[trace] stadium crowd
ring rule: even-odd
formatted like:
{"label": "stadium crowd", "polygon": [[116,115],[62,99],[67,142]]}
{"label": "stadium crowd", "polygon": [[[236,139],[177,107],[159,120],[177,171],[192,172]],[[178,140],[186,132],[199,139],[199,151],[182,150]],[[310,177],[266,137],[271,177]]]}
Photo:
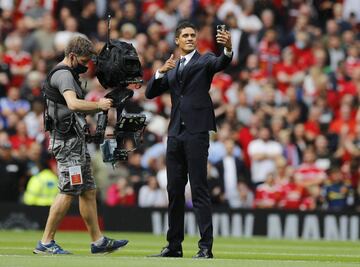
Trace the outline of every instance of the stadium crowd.
{"label": "stadium crowd", "polygon": [[[171,103],[170,93],[153,100],[146,100],[144,94],[146,82],[172,53],[179,58],[174,41],[174,29],[181,20],[189,20],[198,27],[198,49],[201,53],[221,51],[215,42],[216,24],[226,24],[231,33],[234,55],[230,68],[214,77],[210,94],[213,100],[218,130],[210,135],[208,179],[213,205],[234,208],[271,208],[309,210],[319,209],[332,210],[360,210],[360,0],[156,0],[136,1],[114,0],[2,0],[0,6],[0,201],[24,203],[31,205],[50,205],[56,190],[56,165],[47,151],[49,136],[43,132],[41,85],[50,69],[63,57],[64,47],[73,36],[86,35],[100,51],[107,38],[107,15],[112,14],[110,38],[132,43],[138,52],[143,68],[144,83],[127,105],[126,112],[145,113],[149,121],[140,149],[129,154],[129,161],[120,163],[116,168],[103,163],[99,147],[91,144],[93,170],[99,190],[99,201],[111,206],[118,205],[149,207],[167,207],[165,158],[166,134]],[[82,79],[88,100],[98,100],[106,93],[97,80],[92,66]],[[110,111],[108,131],[116,123],[115,113]],[[94,129],[96,116],[87,118]],[[191,208],[191,197],[188,189],[187,204]]]}

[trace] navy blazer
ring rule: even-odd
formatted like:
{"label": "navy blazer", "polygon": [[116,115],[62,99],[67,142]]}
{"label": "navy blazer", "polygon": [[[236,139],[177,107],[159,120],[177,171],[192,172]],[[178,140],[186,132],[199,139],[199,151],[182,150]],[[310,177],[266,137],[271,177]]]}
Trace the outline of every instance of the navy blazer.
{"label": "navy blazer", "polygon": [[224,69],[228,66],[232,59],[223,53],[217,57],[212,53],[208,53],[201,55],[196,51],[191,60],[187,63],[182,72],[181,77],[178,77],[177,72],[179,65],[178,61],[175,68],[165,73],[164,77],[156,80],[154,75],[149,82],[145,94],[147,98],[151,99],[160,95],[170,89],[172,105],[168,135],[171,136],[176,136],[180,128],[181,121],[185,123],[187,131],[191,133],[198,133],[212,130],[216,131],[215,116],[212,101],[209,94],[210,87],[214,74]]}

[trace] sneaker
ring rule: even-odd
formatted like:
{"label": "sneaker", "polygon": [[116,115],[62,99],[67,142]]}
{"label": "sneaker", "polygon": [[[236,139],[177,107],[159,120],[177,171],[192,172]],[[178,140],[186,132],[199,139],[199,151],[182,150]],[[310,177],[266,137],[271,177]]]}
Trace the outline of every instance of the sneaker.
{"label": "sneaker", "polygon": [[127,245],[128,241],[129,240],[116,240],[105,237],[104,238],[103,242],[101,245],[97,245],[91,244],[91,253],[96,254],[105,254],[113,252],[118,249]]}
{"label": "sneaker", "polygon": [[50,244],[45,245],[40,242],[42,241],[39,241],[36,247],[33,251],[34,254],[48,254],[52,255],[57,254],[63,254],[63,255],[67,254],[71,254],[69,251],[63,250],[53,239],[50,243]]}

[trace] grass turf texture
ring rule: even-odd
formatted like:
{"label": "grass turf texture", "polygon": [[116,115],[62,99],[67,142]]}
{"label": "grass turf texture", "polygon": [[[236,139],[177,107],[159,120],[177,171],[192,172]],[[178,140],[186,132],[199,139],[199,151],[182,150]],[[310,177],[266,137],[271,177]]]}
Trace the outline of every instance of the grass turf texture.
{"label": "grass turf texture", "polygon": [[43,233],[39,231],[0,231],[0,267],[82,267],[111,267],[115,266],[128,267],[184,267],[188,266],[195,267],[211,266],[228,267],[232,266],[267,267],[306,267],[310,266],[319,267],[335,267],[360,266],[360,242],[345,242],[271,240],[260,238],[243,239],[237,238],[216,238],[213,251],[216,259],[208,260],[196,260],[191,258],[197,251],[197,238],[187,236],[183,244],[184,258],[180,259],[166,258],[150,258],[146,256],[160,252],[162,246],[166,243],[164,236],[155,236],[150,234],[130,233],[106,233],[110,238],[129,239],[130,243],[124,248],[109,255],[91,255],[88,235],[84,232],[58,232],[56,240],[64,249],[71,251],[74,255],[53,256],[33,255],[32,251]]}

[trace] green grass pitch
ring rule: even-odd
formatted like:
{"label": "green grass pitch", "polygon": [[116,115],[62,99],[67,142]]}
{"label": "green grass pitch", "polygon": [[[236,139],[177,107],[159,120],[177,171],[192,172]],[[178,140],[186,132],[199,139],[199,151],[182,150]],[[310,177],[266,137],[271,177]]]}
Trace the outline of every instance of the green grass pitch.
{"label": "green grass pitch", "polygon": [[149,234],[131,233],[104,233],[109,237],[121,239],[125,238],[130,240],[129,244],[123,249],[107,255],[90,255],[89,238],[86,232],[58,232],[56,240],[63,248],[71,251],[74,255],[58,256],[51,256],[33,255],[32,251],[42,233],[38,231],[0,231],[0,267],[90,267],[180,267],[209,267],[213,266],[222,267],[286,267],[307,267],[311,266],[318,267],[335,267],[360,266],[360,242],[308,241],[272,240],[262,238],[241,239],[237,238],[215,238],[213,251],[216,259],[208,260],[196,260],[191,258],[197,251],[197,237],[186,237],[183,245],[184,255],[183,259],[150,258],[146,256],[160,252],[162,246],[166,244],[164,236],[157,236]]}

